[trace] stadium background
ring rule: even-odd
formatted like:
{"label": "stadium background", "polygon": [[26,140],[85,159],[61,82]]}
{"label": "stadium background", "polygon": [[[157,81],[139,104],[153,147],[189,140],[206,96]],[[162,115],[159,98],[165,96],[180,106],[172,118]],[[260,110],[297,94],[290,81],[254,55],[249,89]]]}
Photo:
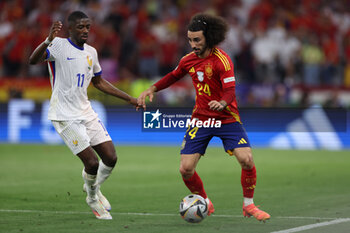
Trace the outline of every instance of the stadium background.
{"label": "stadium background", "polygon": [[[243,119],[253,146],[260,147],[315,149],[350,149],[349,119],[350,93],[350,5],[347,0],[330,1],[320,0],[222,0],[202,1],[167,0],[163,1],[145,0],[116,1],[110,0],[53,1],[7,0],[0,2],[0,143],[62,143],[47,119],[47,106],[51,91],[46,65],[28,66],[28,57],[35,47],[45,39],[53,21],[60,20],[66,25],[65,18],[72,10],[83,10],[94,20],[88,42],[98,50],[104,77],[121,89],[135,96],[175,67],[180,58],[190,51],[186,38],[186,26],[193,13],[204,11],[219,15],[227,19],[230,28],[226,41],[220,45],[231,57],[235,65],[235,74],[237,81],[237,96]],[[151,133],[142,131],[142,114],[127,106],[123,102],[102,93],[90,87],[88,93],[116,144],[135,145],[181,145],[183,132],[163,132]],[[194,96],[191,80],[187,77],[167,90],[158,94],[153,106],[188,107],[193,106]],[[272,130],[269,124],[282,122]],[[65,37],[67,32],[65,27],[60,36]],[[220,145],[219,141],[214,140],[211,145]]]}

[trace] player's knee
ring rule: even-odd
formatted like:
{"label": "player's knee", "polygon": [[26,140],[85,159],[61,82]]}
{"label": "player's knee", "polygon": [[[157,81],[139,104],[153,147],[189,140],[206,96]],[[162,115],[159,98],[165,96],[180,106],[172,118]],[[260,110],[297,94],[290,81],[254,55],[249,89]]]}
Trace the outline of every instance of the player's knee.
{"label": "player's knee", "polygon": [[239,161],[242,167],[242,168],[246,169],[250,169],[254,167],[253,157],[251,153],[247,153],[246,155],[242,157]]}
{"label": "player's knee", "polygon": [[105,152],[101,158],[102,160],[105,165],[110,167],[114,167],[117,162],[117,156],[115,152],[116,151],[110,151],[106,153]]}
{"label": "player's knee", "polygon": [[104,156],[106,159],[106,163],[105,163],[107,166],[114,167],[117,162],[117,155],[114,147],[112,148],[111,149],[107,151],[106,156]]}
{"label": "player's knee", "polygon": [[117,162],[117,157],[116,153],[112,153],[114,154],[110,156],[109,159],[109,165],[110,167],[114,167]]}
{"label": "player's knee", "polygon": [[90,174],[95,174],[96,171],[96,174],[98,169],[99,163],[99,162],[97,158],[96,156],[96,158],[92,158],[88,159],[86,164],[85,165],[85,169],[88,171],[90,171]]}
{"label": "player's knee", "polygon": [[180,172],[182,176],[184,179],[188,179],[192,177],[194,173],[194,169],[192,168],[188,168],[187,166],[187,168],[183,166],[180,167]]}

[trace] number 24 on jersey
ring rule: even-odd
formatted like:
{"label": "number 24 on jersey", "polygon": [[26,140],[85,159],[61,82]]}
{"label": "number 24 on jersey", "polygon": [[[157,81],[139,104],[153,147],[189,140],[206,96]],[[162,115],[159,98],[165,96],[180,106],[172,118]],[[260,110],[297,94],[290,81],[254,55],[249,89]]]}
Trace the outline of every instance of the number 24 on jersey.
{"label": "number 24 on jersey", "polygon": [[198,90],[198,94],[200,95],[207,94],[209,96],[211,96],[211,93],[209,85],[206,83],[204,83],[204,86],[202,83],[198,83],[197,86]]}

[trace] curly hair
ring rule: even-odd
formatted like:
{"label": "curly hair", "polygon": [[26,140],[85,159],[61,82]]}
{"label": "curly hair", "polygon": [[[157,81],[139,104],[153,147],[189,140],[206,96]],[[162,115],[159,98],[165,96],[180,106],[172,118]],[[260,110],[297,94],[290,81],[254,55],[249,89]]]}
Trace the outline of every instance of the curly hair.
{"label": "curly hair", "polygon": [[188,26],[188,30],[193,32],[202,30],[204,35],[206,39],[207,46],[210,48],[214,47],[220,43],[225,40],[226,34],[228,30],[228,25],[227,23],[222,17],[216,16],[211,15],[203,13],[200,13],[193,16]]}

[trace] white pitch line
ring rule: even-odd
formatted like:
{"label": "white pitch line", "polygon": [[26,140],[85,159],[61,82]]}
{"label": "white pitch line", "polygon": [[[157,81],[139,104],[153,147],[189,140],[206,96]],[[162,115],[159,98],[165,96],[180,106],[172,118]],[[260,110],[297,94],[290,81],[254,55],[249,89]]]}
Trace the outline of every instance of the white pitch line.
{"label": "white pitch line", "polygon": [[16,210],[4,209],[0,209],[0,212],[4,212],[17,213],[41,213],[58,214],[89,214],[92,212],[87,212],[71,211],[53,211],[37,210]]}
{"label": "white pitch line", "polygon": [[349,222],[350,220],[350,218],[340,218],[342,219],[337,219],[330,221],[319,223],[307,225],[302,226],[294,228],[292,228],[280,231],[270,232],[273,233],[289,233],[298,232],[302,231],[316,228],[325,226],[337,224],[345,222]]}
{"label": "white pitch line", "polygon": [[[25,213],[38,213],[59,214],[91,214],[91,212],[71,211],[57,211],[37,210],[28,210],[0,209],[0,212]],[[110,213],[117,215],[128,215],[149,216],[178,216],[178,214],[162,213],[140,213],[126,212],[128,213],[122,212],[113,212],[113,211]],[[345,218],[336,218],[316,217],[296,216],[274,216],[271,218],[286,219],[302,219],[323,220],[340,220]],[[244,216],[240,215],[220,215],[214,214],[210,216],[212,217],[227,218],[241,218]]]}

